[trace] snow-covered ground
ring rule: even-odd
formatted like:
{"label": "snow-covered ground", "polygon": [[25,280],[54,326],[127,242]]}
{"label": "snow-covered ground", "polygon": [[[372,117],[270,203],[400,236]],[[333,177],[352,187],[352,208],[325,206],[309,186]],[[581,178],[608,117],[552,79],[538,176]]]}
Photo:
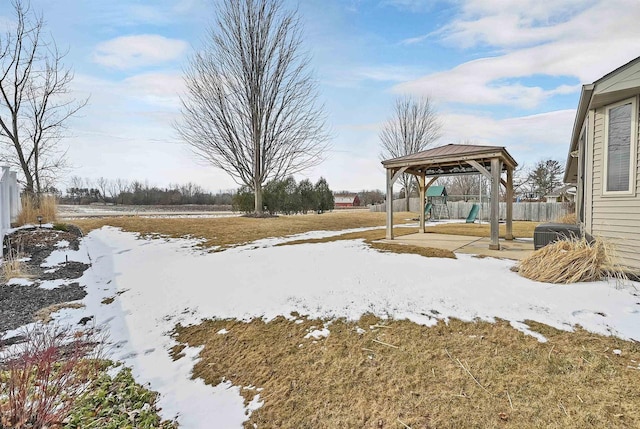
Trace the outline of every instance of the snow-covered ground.
{"label": "snow-covered ground", "polygon": [[[268,319],[295,311],[311,317],[329,318],[344,317],[355,319],[367,311],[382,316],[409,319],[427,326],[451,317],[467,320],[501,318],[510,321],[513,327],[544,341],[544,337],[530,330],[524,321],[530,319],[569,331],[576,323],[591,331],[640,340],[640,294],[637,282],[622,286],[612,282],[585,283],[567,286],[532,282],[510,271],[513,261],[458,255],[458,260],[429,258],[414,255],[382,253],[371,250],[360,240],[273,247],[283,240],[269,239],[217,253],[208,253],[198,248],[196,239],[140,239],[136,235],[106,227],[91,233],[82,240],[80,250],[58,249],[47,259],[47,266],[68,259],[93,263],[79,281],[87,287],[86,308],[61,310],[56,317],[62,323],[75,324],[82,317],[94,314],[96,323],[106,325],[110,331],[114,356],[132,367],[136,379],[161,393],[160,405],[166,418],[178,417],[182,427],[189,429],[216,427],[241,428],[247,413],[237,387],[227,383],[212,387],[189,377],[199,349],[188,349],[185,356],[174,363],[167,352],[175,343],[170,334],[177,323],[190,324],[208,318]],[[319,338],[330,334],[331,324],[309,334]],[[312,232],[301,237],[324,236],[324,232]],[[249,409],[261,406],[258,395]],[[107,297],[116,297],[110,305],[101,303]]]}

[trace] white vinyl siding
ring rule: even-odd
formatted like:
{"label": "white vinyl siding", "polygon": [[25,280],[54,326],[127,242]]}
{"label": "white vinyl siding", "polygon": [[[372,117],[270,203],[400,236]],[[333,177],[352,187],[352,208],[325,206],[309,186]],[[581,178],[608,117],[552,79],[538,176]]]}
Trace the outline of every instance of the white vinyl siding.
{"label": "white vinyl siding", "polygon": [[606,192],[605,188],[607,180],[607,145],[606,132],[609,113],[612,107],[631,102],[629,100],[592,110],[589,115],[593,122],[593,129],[588,129],[585,186],[587,218],[585,223],[586,231],[595,236],[605,238],[614,245],[614,249],[620,263],[636,272],[640,272],[640,198],[635,191],[640,185],[640,170],[636,159],[639,138],[637,102],[634,97],[632,102],[633,122],[633,129],[630,140],[632,146],[630,150],[629,169],[631,175],[627,192]]}
{"label": "white vinyl siding", "polygon": [[635,97],[606,107],[604,122],[604,173],[602,177],[604,184],[602,191],[604,195],[633,195],[635,188],[635,168],[636,137],[633,131],[637,129],[636,122],[636,104]]}

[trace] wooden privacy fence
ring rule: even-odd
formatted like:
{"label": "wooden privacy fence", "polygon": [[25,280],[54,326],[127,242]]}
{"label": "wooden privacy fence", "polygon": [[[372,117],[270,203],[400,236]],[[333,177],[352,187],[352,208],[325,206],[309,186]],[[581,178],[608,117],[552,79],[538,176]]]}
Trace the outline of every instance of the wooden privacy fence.
{"label": "wooden privacy fence", "polygon": [[[565,215],[573,212],[572,203],[546,202],[518,202],[513,204],[513,220],[525,221],[548,222],[554,221]],[[450,219],[466,219],[474,202],[469,202],[460,201],[456,202],[447,202]],[[478,218],[485,220],[489,219],[490,203],[483,201]],[[398,199],[393,201],[393,212],[405,211],[406,204],[405,199]],[[410,198],[410,211],[419,213],[420,209],[420,205],[419,198]],[[506,218],[506,202],[499,202],[499,215],[500,219]],[[386,203],[370,206],[372,212],[386,212]]]}
{"label": "wooden privacy fence", "polygon": [[10,171],[9,167],[3,166],[1,171],[0,182],[0,239],[3,244],[4,242],[4,236],[11,227],[11,222],[15,220],[19,212],[21,206],[20,201],[20,193],[17,181],[17,176],[16,172]]}

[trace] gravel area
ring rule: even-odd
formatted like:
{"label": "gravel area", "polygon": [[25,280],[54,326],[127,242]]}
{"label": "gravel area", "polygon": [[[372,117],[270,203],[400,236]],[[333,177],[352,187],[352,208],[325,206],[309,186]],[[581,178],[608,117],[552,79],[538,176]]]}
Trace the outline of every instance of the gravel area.
{"label": "gravel area", "polygon": [[[61,263],[56,267],[41,268],[41,264],[54,250],[67,247],[77,251],[82,233],[78,228],[69,224],[64,230],[41,228],[20,229],[6,236],[3,250],[5,261],[12,255],[17,254],[19,258],[24,260],[22,269],[33,285],[6,284],[6,279],[2,279],[0,286],[0,339],[5,331],[14,329],[34,321],[41,310],[48,307],[82,299],[86,294],[84,288],[76,281],[90,265],[78,262]],[[52,289],[46,289],[39,287],[43,281],[62,280],[60,286]]]}
{"label": "gravel area", "polygon": [[43,289],[36,286],[8,285],[0,285],[0,333],[5,331],[14,329],[34,321],[37,312],[42,309],[53,305],[81,299],[86,295],[84,289],[76,282],[50,290]]}

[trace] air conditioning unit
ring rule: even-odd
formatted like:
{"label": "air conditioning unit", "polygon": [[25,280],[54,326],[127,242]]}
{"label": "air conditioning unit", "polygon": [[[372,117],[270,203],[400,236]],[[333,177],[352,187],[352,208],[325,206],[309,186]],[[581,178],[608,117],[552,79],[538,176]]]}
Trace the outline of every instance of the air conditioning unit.
{"label": "air conditioning unit", "polygon": [[537,250],[553,242],[564,239],[578,239],[582,237],[581,229],[579,225],[552,223],[544,223],[546,224],[541,224],[535,227],[534,234],[534,248]]}

